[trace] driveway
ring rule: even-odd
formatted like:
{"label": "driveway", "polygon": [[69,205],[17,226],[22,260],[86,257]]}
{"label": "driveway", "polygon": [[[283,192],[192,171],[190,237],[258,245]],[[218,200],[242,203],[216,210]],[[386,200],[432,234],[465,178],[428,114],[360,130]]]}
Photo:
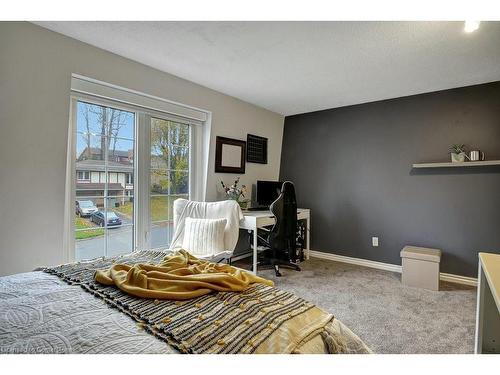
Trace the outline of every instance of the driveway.
{"label": "driveway", "polygon": [[[75,256],[76,260],[80,260],[96,258],[104,255],[111,256],[129,253],[133,251],[133,227],[130,220],[120,214],[123,224],[121,227],[109,229],[107,237],[108,243],[107,254],[104,254],[105,240],[105,236],[95,237],[90,239],[78,240],[76,242]],[[153,225],[151,232],[151,247],[156,248],[163,247],[165,243],[168,243],[173,232],[173,223],[166,225]]]}

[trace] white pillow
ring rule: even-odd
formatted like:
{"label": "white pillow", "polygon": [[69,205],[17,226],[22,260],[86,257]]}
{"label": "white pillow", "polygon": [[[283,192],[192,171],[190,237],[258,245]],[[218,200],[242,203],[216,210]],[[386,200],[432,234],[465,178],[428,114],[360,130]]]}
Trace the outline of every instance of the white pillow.
{"label": "white pillow", "polygon": [[224,232],[227,221],[226,219],[200,219],[187,217],[185,220],[185,224],[183,242],[182,248],[197,257],[203,257],[208,258],[225,251],[224,246]]}

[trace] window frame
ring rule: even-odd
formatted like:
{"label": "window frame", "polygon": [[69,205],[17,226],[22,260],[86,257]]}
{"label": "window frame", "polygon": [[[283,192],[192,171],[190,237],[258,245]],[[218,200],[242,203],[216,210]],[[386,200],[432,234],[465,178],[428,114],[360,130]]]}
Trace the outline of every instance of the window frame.
{"label": "window frame", "polygon": [[134,183],[133,178],[133,173],[127,172],[125,174],[125,184],[129,184],[129,185]]}
{"label": "window frame", "polygon": [[[137,110],[114,101],[101,98],[96,98],[89,95],[71,94],[70,98],[71,106],[71,119],[69,138],[71,138],[70,147],[68,154],[68,162],[71,163],[71,171],[76,171],[76,159],[77,127],[78,101],[99,106],[126,111],[134,114],[134,140],[117,136],[118,139],[134,142],[134,155],[133,174],[137,170],[135,153],[137,149],[138,124],[137,115]],[[70,213],[69,234],[65,233],[65,237],[69,235],[69,239],[65,239],[64,243],[69,243],[68,254],[69,261],[75,261],[76,245],[75,232],[74,213],[76,209],[76,187],[77,179],[73,179],[70,186]],[[133,223],[124,225],[132,227],[132,251],[136,251],[136,238],[138,234],[136,227],[136,214],[137,206],[135,199],[136,190],[134,187],[133,214]],[[104,203],[104,210],[108,211],[107,201],[116,197],[108,194],[106,188],[102,196],[96,198],[102,198]],[[101,173],[104,173],[104,181],[111,183],[110,173],[107,168],[107,162],[104,172],[99,172],[99,182],[101,179]],[[106,221],[104,229],[106,230],[103,236],[107,236],[108,226]],[[105,153],[105,160],[108,161],[108,151],[106,148]],[[108,239],[105,237],[104,240],[106,244]],[[68,229],[68,222],[66,226]]]}
{"label": "window frame", "polygon": [[[202,185],[194,185],[197,184],[201,184],[193,174],[192,170],[195,168],[195,160],[202,156],[196,154],[195,150],[193,150],[193,145],[195,145],[197,140],[196,138],[201,135],[201,131],[191,124],[185,119],[179,119],[178,117],[164,116],[159,116],[156,114],[153,116],[147,116],[146,120],[150,131],[151,129],[151,120],[154,119],[179,123],[189,126],[189,143],[187,147],[189,151],[189,167],[188,171],[189,183],[188,199],[201,201],[203,199],[197,194],[201,193],[194,187]],[[148,194],[148,208],[151,209],[151,197],[168,197],[179,194],[166,194],[151,194],[150,187],[151,165],[151,136],[149,135],[147,139],[149,140],[148,147],[149,156],[148,163],[148,179],[147,184]],[[152,218],[151,211],[148,211],[148,231],[145,245],[148,249],[155,250],[163,249],[166,246],[153,247],[151,243],[151,229],[153,224],[163,223],[174,219],[172,218],[153,221]],[[170,161],[165,170],[168,173],[176,171],[176,170],[170,168]],[[185,148],[185,146],[178,146],[171,144],[175,147],[181,147]]]}
{"label": "window frame", "polygon": [[210,130],[211,113],[206,111],[208,122],[200,123],[191,119],[138,106],[126,104],[110,99],[72,91],[70,97],[70,115],[68,139],[68,149],[66,175],[65,212],[65,227],[63,243],[66,250],[65,258],[68,262],[75,261],[75,252],[76,248],[74,214],[75,210],[76,190],[77,179],[75,161],[77,125],[77,109],[78,101],[119,109],[126,111],[133,112],[135,116],[134,153],[134,197],[133,251],[151,248],[150,243],[151,235],[149,198],[150,188],[150,121],[152,117],[170,121],[179,122],[189,125],[190,134],[189,151],[189,199],[203,201],[205,197],[206,185],[206,176],[201,168],[203,164],[202,160],[207,152],[203,146],[203,139],[207,136],[204,132]]}
{"label": "window frame", "polygon": [[[90,171],[86,171],[80,170],[82,171],[76,171],[77,175],[76,177],[78,182],[90,182],[91,180],[91,173]],[[82,173],[83,178],[81,178],[80,179],[79,174]],[[85,178],[86,173],[88,176],[88,178]]]}

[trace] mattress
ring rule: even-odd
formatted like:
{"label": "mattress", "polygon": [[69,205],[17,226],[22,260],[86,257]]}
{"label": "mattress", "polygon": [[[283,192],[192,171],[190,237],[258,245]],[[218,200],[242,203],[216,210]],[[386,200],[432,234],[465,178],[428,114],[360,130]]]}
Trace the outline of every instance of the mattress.
{"label": "mattress", "polygon": [[[77,285],[69,285],[57,277],[44,272],[30,272],[0,277],[0,353],[10,353],[57,354],[70,353],[139,354],[143,353],[160,354],[176,353],[177,351],[161,340],[144,331],[128,316],[116,309],[112,308],[100,299],[87,292]],[[333,323],[337,332],[344,337],[351,353],[365,353],[370,351],[365,344],[343,324],[335,319]],[[310,343],[298,349],[303,353],[318,352],[318,344]]]}

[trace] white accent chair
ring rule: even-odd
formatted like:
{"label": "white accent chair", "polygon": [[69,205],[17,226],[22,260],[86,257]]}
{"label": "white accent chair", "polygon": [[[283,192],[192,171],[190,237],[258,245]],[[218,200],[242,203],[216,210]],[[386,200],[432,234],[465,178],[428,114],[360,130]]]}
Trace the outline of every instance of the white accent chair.
{"label": "white accent chair", "polygon": [[238,240],[239,232],[239,221],[244,218],[240,207],[236,201],[230,200],[214,202],[200,202],[183,199],[176,199],[173,205],[174,227],[174,233],[170,248],[173,250],[181,249],[183,242],[186,217],[202,219],[226,219],[226,225],[224,231],[224,250],[216,254],[209,256],[202,254],[196,254],[196,251],[191,250],[190,253],[194,256],[212,261],[221,262],[225,260],[229,260],[232,256]]}

